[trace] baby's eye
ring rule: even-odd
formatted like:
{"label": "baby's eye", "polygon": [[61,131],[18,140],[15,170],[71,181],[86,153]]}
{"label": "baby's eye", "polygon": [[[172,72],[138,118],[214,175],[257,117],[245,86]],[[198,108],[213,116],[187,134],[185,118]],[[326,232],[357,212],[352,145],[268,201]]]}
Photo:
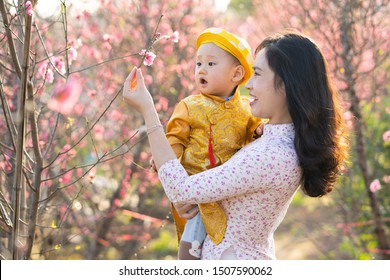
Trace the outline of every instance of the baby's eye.
{"label": "baby's eye", "polygon": [[209,62],[208,65],[211,66],[215,65],[217,64],[213,62]]}

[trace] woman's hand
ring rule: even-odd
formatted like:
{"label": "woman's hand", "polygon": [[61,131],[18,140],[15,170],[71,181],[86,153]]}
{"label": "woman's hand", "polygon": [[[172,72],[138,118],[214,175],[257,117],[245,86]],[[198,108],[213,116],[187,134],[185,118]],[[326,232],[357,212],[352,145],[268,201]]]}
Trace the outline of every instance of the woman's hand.
{"label": "woman's hand", "polygon": [[181,218],[188,219],[190,219],[194,217],[199,211],[197,205],[190,204],[174,203],[174,207]]}
{"label": "woman's hand", "polygon": [[[147,109],[154,109],[154,103],[152,98],[150,94],[145,85],[143,76],[141,70],[134,67],[126,79],[123,86],[123,100],[138,111],[144,116],[145,116]],[[133,79],[134,75],[136,78],[136,84]]]}
{"label": "woman's hand", "polygon": [[[154,162],[158,170],[165,162],[166,162],[177,158],[170,145],[166,137],[163,127],[161,124],[157,111],[156,111],[152,97],[147,89],[145,85],[143,76],[141,70],[134,67],[126,79],[124,83],[122,92],[124,101],[135,109],[140,112],[145,121],[146,131],[149,141]],[[132,82],[135,74],[136,78],[136,83]]]}

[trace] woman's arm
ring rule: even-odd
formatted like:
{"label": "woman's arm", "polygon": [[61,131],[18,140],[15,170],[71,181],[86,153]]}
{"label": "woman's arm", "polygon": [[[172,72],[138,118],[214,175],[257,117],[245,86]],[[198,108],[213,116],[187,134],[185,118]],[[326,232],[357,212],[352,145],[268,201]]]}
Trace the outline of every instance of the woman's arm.
{"label": "woman's arm", "polygon": [[[158,170],[166,161],[176,159],[176,156],[167,140],[156,110],[154,106],[153,100],[149,92],[145,86],[143,76],[141,70],[134,67],[126,79],[123,88],[123,95],[124,101],[140,112],[144,119],[146,126],[153,159]],[[136,75],[137,83],[136,89],[132,90],[129,86],[134,75]]]}
{"label": "woman's arm", "polygon": [[250,194],[255,192],[264,193],[272,193],[276,192],[280,194],[290,195],[296,188],[299,183],[301,174],[298,161],[293,146],[286,150],[283,144],[273,145],[268,144],[269,139],[263,139],[256,140],[261,141],[250,147],[245,147],[239,151],[230,159],[222,165],[206,171],[190,176],[189,177],[178,161],[169,161],[160,169],[158,174],[167,195],[172,202],[193,203],[205,203],[223,200],[229,198]]}
{"label": "woman's arm", "polygon": [[[167,139],[155,108],[153,100],[149,92],[145,86],[143,76],[141,70],[134,67],[133,69],[125,80],[123,88],[123,98],[125,102],[140,112],[145,120],[150,145],[153,159],[153,165],[159,169],[164,163],[177,157]],[[195,211],[188,211],[194,209],[194,205],[180,203],[175,205],[180,216],[187,219],[191,218],[197,214],[197,207],[195,207]],[[134,75],[136,75],[137,85],[136,89],[131,89],[130,85]]]}

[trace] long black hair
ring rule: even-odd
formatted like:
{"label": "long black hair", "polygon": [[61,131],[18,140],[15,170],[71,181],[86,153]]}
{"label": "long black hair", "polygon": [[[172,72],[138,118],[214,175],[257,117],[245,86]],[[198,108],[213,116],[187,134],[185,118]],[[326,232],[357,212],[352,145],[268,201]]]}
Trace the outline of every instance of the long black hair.
{"label": "long black hair", "polygon": [[256,49],[256,53],[265,48],[266,56],[269,66],[275,74],[275,87],[284,86],[286,94],[288,109],[295,127],[295,148],[303,171],[302,186],[304,193],[312,197],[322,196],[333,190],[336,181],[347,156],[347,139],[344,128],[340,105],[337,94],[330,81],[327,63],[320,49],[311,39],[297,32],[289,32],[266,38]]}

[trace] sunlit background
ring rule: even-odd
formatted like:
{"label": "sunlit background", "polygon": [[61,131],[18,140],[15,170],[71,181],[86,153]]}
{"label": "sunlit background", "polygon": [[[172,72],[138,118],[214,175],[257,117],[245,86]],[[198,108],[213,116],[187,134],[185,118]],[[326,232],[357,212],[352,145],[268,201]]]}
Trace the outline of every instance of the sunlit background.
{"label": "sunlit background", "polygon": [[[39,0],[37,5],[36,10],[42,17],[50,17],[59,13],[59,6],[61,5],[60,1],[50,0]],[[101,1],[89,0],[67,0],[66,3],[71,3],[76,9],[89,11],[90,13],[94,13],[101,5]],[[221,12],[226,11],[229,4],[231,0],[214,0],[214,5],[217,10]]]}

